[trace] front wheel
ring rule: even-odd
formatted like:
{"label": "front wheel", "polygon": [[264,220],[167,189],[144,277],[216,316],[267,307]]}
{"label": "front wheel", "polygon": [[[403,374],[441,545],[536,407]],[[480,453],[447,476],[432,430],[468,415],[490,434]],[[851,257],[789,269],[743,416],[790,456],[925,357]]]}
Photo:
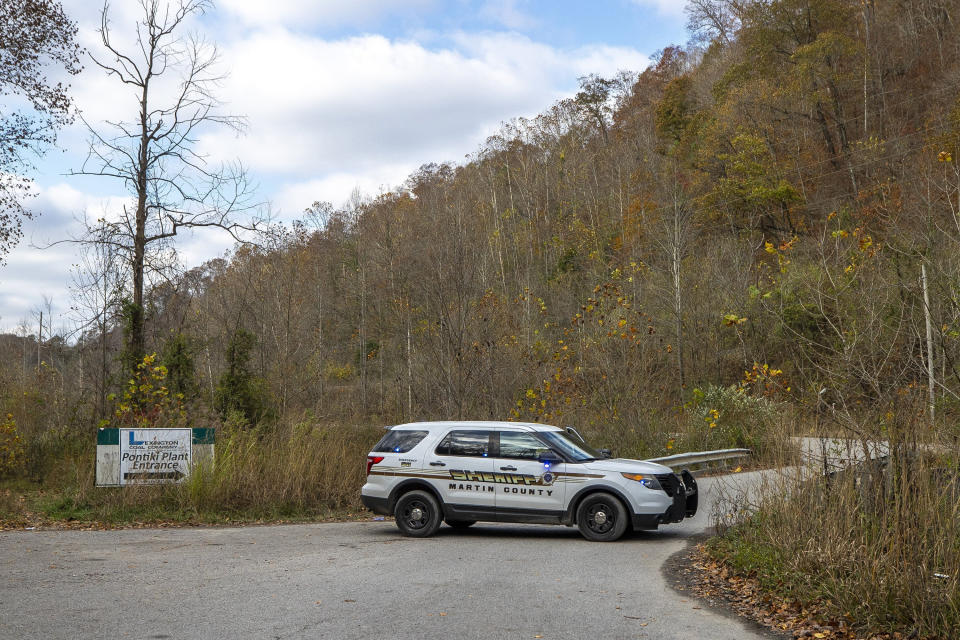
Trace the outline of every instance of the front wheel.
{"label": "front wheel", "polygon": [[428,537],[434,534],[439,529],[441,522],[441,514],[438,502],[430,493],[422,490],[415,490],[407,492],[397,501],[394,511],[395,521],[402,534],[411,537]]}
{"label": "front wheel", "polygon": [[580,504],[577,510],[577,525],[583,537],[591,541],[610,542],[617,540],[624,534],[628,523],[628,514],[621,501],[609,493],[597,493],[586,497]]}

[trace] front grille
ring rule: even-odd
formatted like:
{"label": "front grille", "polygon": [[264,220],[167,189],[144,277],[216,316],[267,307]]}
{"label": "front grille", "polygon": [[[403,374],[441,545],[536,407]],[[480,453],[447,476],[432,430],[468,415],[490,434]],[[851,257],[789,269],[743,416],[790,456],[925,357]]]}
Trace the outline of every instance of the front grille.
{"label": "front grille", "polygon": [[679,479],[673,474],[657,474],[656,476],[662,488],[669,497],[673,497],[677,491],[683,487]]}

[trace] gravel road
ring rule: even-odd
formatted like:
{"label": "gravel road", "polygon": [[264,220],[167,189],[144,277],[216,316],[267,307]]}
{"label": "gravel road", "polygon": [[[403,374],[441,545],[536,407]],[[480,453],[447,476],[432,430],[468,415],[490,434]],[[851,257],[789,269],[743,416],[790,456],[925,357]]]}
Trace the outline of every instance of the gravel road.
{"label": "gravel road", "polygon": [[490,638],[716,640],[768,637],[741,621],[715,612],[668,586],[661,571],[666,560],[709,527],[710,504],[721,485],[755,483],[757,473],[701,480],[701,510],[697,518],[608,544],[586,542],[574,528],[525,525],[481,524],[462,532],[443,527],[434,539],[416,540],[400,537],[392,521],[249,527],[96,531],[29,531],[0,533],[0,639],[75,639],[79,638],[196,639],[406,638],[413,639]]}

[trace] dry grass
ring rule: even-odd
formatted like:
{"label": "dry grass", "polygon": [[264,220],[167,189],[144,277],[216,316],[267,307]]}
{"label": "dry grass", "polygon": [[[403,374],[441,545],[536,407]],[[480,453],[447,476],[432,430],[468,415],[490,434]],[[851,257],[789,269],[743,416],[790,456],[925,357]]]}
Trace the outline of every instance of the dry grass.
{"label": "dry grass", "polygon": [[767,589],[807,602],[822,600],[839,618],[848,615],[865,629],[947,638],[960,637],[960,486],[956,462],[941,454],[931,454],[931,448],[910,444],[895,445],[887,464],[870,463],[824,478],[821,466],[816,464],[797,472],[784,474],[755,495],[763,496],[757,505],[741,496],[719,509],[722,535],[710,545],[714,554],[730,563],[737,571],[755,576]]}
{"label": "dry grass", "polygon": [[309,420],[289,420],[267,430],[228,426],[218,430],[214,464],[199,464],[184,483],[175,485],[135,486],[118,489],[93,487],[93,466],[85,459],[86,464],[67,465],[63,483],[56,490],[49,487],[35,502],[37,511],[54,520],[97,521],[107,523],[149,522],[212,522],[319,518],[358,510],[360,489],[365,479],[365,456],[381,434],[379,428],[371,426],[321,423]]}
{"label": "dry grass", "polygon": [[217,443],[215,464],[199,468],[183,486],[180,497],[184,505],[200,510],[226,506],[241,511],[273,509],[293,513],[359,507],[359,491],[365,479],[365,458],[370,448],[380,435],[376,428],[345,425],[324,425],[308,422],[283,425],[270,434],[261,434],[256,431],[236,430],[224,434]]}

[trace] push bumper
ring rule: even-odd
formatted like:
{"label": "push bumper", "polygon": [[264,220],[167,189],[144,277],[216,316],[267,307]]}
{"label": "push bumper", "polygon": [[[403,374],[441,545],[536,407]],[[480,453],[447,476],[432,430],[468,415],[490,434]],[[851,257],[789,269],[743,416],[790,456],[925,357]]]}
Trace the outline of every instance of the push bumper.
{"label": "push bumper", "polygon": [[673,500],[670,506],[663,514],[634,514],[632,518],[633,530],[655,530],[661,524],[677,523],[696,514],[698,507],[698,489],[696,481],[690,471],[684,470],[680,475],[674,474],[662,474],[657,476],[663,490]]}

